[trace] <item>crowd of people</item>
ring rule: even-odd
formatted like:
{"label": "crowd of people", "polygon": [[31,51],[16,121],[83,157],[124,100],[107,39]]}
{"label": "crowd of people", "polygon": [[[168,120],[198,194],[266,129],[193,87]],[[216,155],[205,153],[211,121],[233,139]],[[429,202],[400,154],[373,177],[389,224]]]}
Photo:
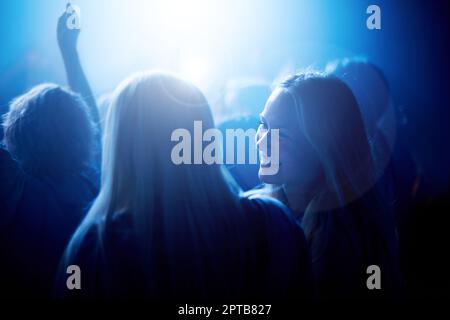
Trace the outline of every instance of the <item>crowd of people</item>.
{"label": "crowd of people", "polygon": [[[59,18],[57,37],[70,88],[52,84],[41,84],[12,101],[2,121],[3,137],[0,151],[0,246],[2,289],[14,298],[94,299],[143,298],[155,300],[178,299],[330,299],[341,298],[376,299],[401,299],[417,295],[426,285],[426,277],[414,263],[426,258],[415,250],[420,233],[417,229],[421,213],[440,204],[448,206],[447,197],[417,206],[414,200],[421,187],[415,161],[407,149],[392,143],[391,128],[383,122],[390,111],[397,115],[391,123],[397,131],[401,130],[400,113],[392,99],[389,84],[381,70],[370,62],[354,60],[342,61],[325,70],[295,74],[276,85],[258,114],[228,120],[221,128],[258,128],[256,147],[267,144],[273,129],[279,129],[279,171],[274,175],[265,175],[262,170],[266,164],[228,168],[217,164],[177,165],[171,161],[171,132],[182,127],[193,134],[195,121],[201,121],[205,129],[215,128],[213,116],[205,96],[197,87],[169,73],[143,72],[128,77],[101,103],[95,99],[81,65],[77,49],[79,30],[66,29],[66,13]],[[73,264],[82,270],[81,291],[67,288],[67,268]],[[377,266],[381,272],[381,289],[370,290],[367,284],[369,266]]]}

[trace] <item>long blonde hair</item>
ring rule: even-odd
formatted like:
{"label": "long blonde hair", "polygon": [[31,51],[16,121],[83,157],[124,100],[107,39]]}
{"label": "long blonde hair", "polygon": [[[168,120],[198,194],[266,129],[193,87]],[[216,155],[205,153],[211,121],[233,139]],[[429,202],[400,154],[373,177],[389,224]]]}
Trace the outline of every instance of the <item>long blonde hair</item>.
{"label": "long blonde hair", "polygon": [[[202,121],[203,129],[214,128],[213,119],[207,101],[197,88],[171,75],[153,72],[137,74],[122,82],[116,90],[113,96],[105,130],[103,154],[102,184],[100,193],[82,224],[73,238],[66,253],[66,257],[74,256],[83,237],[92,226],[96,226],[105,251],[108,245],[106,241],[114,215],[123,213],[131,215],[135,234],[144,259],[148,277],[148,286],[156,290],[154,282],[158,275],[156,264],[163,264],[171,275],[169,286],[176,292],[185,290],[181,284],[187,279],[180,279],[176,271],[190,263],[196,267],[192,277],[205,294],[209,286],[226,291],[233,281],[224,276],[218,274],[223,266],[218,265],[217,254],[223,259],[240,264],[244,247],[241,242],[242,212],[238,196],[226,181],[219,165],[175,165],[171,160],[171,150],[174,144],[171,140],[171,132],[181,127],[192,133],[194,121]],[[210,284],[203,274],[212,274],[223,283]],[[164,252],[165,262],[157,261],[155,251]],[[237,279],[244,268],[238,268],[229,273]],[[190,261],[185,256],[188,252],[195,254]]]}

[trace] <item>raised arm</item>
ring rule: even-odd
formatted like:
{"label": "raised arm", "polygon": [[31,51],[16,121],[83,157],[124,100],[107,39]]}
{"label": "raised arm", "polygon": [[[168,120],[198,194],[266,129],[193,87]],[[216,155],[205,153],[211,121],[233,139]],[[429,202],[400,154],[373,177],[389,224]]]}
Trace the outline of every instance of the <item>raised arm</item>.
{"label": "raised arm", "polygon": [[[95,99],[81,64],[77,49],[77,45],[80,29],[69,29],[67,26],[67,22],[71,17],[72,13],[67,13],[67,8],[66,10],[59,19],[57,27],[57,37],[58,43],[64,63],[68,82],[71,89],[82,96],[89,108],[92,119],[99,128],[99,114]],[[69,8],[70,4],[66,6]]]}

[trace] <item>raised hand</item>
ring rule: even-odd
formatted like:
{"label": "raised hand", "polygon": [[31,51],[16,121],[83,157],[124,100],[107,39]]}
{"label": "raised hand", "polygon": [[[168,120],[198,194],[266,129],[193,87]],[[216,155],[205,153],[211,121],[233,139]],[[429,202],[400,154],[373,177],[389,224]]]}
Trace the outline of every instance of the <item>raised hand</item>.
{"label": "raised hand", "polygon": [[79,25],[74,19],[79,18],[79,9],[69,3],[68,2],[65,12],[59,17],[57,25],[57,38],[64,63],[69,86],[74,92],[79,93],[88,105],[93,122],[99,127],[99,117],[95,99],[93,95],[89,84],[81,64],[80,58],[77,49],[78,38],[80,33]]}
{"label": "raised hand", "polygon": [[77,50],[77,44],[80,31],[79,25],[75,19],[79,19],[79,14],[70,3],[68,3],[65,11],[60,17],[58,21],[57,28],[57,36],[58,44],[62,54],[64,55],[68,53],[71,53]]}

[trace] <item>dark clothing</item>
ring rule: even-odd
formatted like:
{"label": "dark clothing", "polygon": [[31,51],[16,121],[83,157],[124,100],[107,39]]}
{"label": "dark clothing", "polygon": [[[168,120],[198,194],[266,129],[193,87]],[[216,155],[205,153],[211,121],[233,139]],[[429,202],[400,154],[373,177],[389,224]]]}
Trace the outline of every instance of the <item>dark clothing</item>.
{"label": "dark clothing", "polygon": [[[399,261],[398,244],[392,212],[376,209],[377,201],[374,197],[374,191],[369,191],[359,199],[343,207],[324,211],[305,213],[302,223],[311,253],[311,262],[316,293],[320,299],[352,298],[361,299],[400,298],[402,284]],[[367,286],[367,280],[371,274],[367,274],[367,267],[377,265],[381,271],[381,290],[369,290]]]}
{"label": "dark clothing", "polygon": [[[308,254],[303,231],[280,202],[269,199],[242,199],[242,207],[245,219],[243,224],[238,226],[242,238],[234,243],[225,243],[225,247],[236,248],[234,255],[222,255],[223,244],[214,242],[213,257],[204,258],[203,252],[196,252],[186,244],[181,250],[175,249],[177,256],[171,258],[170,253],[160,247],[153,248],[151,255],[156,261],[151,270],[144,265],[132,227],[132,215],[125,213],[115,215],[107,236],[102,237],[99,233],[99,224],[93,223],[83,237],[76,236],[71,240],[78,244],[74,249],[76,253],[66,261],[61,271],[61,278],[58,282],[58,296],[65,298],[83,299],[108,298],[145,298],[155,300],[167,300],[192,301],[198,299],[222,302],[231,299],[259,298],[284,299],[288,297],[299,299],[310,298],[312,292]],[[78,265],[82,271],[82,290],[69,291],[66,287],[65,267],[72,264]],[[150,283],[145,281],[153,269],[155,273]],[[202,291],[202,283],[207,285],[207,292]],[[224,287],[223,279],[228,279]],[[229,212],[230,216],[239,213]],[[174,264],[169,262],[178,261],[180,263]],[[205,260],[210,264],[205,266]]]}
{"label": "dark clothing", "polygon": [[84,174],[61,176],[56,178],[38,177],[26,173],[10,155],[9,152],[0,147],[0,259],[1,289],[11,297],[21,298],[33,297],[46,298],[50,296],[58,264],[68,241],[83,217],[87,208],[96,195],[98,186],[95,172],[90,173],[86,170]]}

